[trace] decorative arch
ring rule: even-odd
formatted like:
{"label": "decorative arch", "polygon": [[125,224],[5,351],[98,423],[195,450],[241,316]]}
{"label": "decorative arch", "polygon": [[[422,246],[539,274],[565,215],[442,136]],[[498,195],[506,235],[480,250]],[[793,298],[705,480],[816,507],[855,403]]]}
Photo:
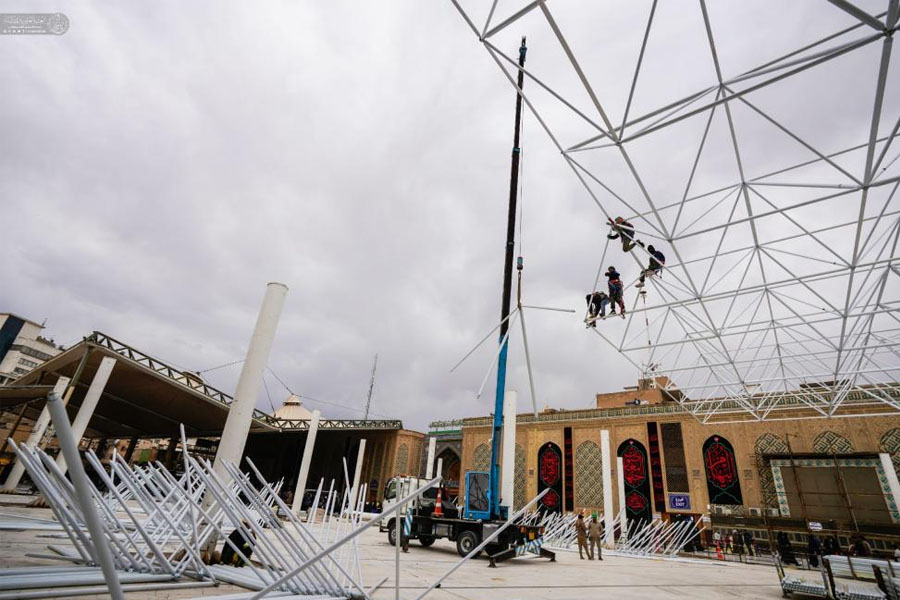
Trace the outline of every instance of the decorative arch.
{"label": "decorative arch", "polygon": [[575,468],[575,504],[579,507],[600,507],[603,503],[603,494],[601,477],[602,473],[602,464],[601,451],[599,445],[592,441],[584,441],[576,448],[574,464]]}
{"label": "decorative arch", "polygon": [[489,444],[480,444],[474,449],[473,460],[473,471],[488,471],[490,467],[491,451]]}
{"label": "decorative arch", "polygon": [[617,456],[621,457],[623,462],[623,471],[622,475],[624,482],[626,512],[629,520],[637,519],[651,521],[651,511],[650,496],[651,492],[647,453],[646,448],[638,441],[630,438],[618,446]]}
{"label": "decorative arch", "polygon": [[758,437],[754,445],[759,480],[763,504],[769,507],[778,507],[777,496],[769,456],[775,454],[785,454],[789,452],[787,444],[783,439],[772,433],[766,433]]}
{"label": "decorative arch", "polygon": [[547,512],[562,512],[562,471],[563,467],[562,454],[559,446],[551,442],[547,442],[538,450],[538,494],[546,489],[551,489],[540,501],[540,510]]}
{"label": "decorative arch", "polygon": [[453,448],[449,447],[445,447],[436,457],[441,460],[442,468],[442,472],[438,474],[444,479],[443,483],[451,498],[459,494],[459,477],[461,461],[459,456]]}
{"label": "decorative arch", "polygon": [[403,443],[398,448],[395,464],[395,470],[397,474],[407,474],[409,454],[409,449],[407,444]]}
{"label": "decorative arch", "polygon": [[879,447],[881,451],[890,454],[894,469],[900,478],[900,428],[893,428],[884,433],[879,440]]}
{"label": "decorative arch", "polygon": [[815,452],[825,454],[847,454],[855,451],[852,443],[845,437],[833,431],[825,431],[818,435],[814,440],[813,447]]}
{"label": "decorative arch", "polygon": [[702,450],[707,481],[710,504],[731,505],[743,505],[737,464],[733,448],[729,441],[720,435],[713,435],[704,442]]}
{"label": "decorative arch", "polygon": [[526,460],[524,448],[519,444],[515,444],[514,489],[514,511],[522,508],[526,503]]}

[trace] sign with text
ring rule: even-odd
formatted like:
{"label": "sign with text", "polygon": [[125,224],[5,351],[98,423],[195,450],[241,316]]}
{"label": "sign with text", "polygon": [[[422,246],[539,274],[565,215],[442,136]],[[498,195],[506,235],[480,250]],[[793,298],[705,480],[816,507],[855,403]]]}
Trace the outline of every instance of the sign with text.
{"label": "sign with text", "polygon": [[668,493],[668,501],[669,509],[674,510],[690,510],[691,508],[690,494],[674,493]]}

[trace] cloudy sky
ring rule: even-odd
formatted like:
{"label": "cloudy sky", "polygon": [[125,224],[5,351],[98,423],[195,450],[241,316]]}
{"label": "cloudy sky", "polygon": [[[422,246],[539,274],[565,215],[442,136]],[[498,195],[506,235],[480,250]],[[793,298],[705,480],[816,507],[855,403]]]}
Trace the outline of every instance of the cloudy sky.
{"label": "cloudy sky", "polygon": [[[47,334],[68,345],[96,329],[185,369],[202,370],[242,359],[267,281],[281,281],[290,287],[269,365],[289,386],[330,417],[360,417],[374,354],[380,355],[371,415],[402,418],[407,427],[423,430],[431,420],[486,414],[492,409],[493,376],[480,400],[474,396],[491,363],[493,340],[451,375],[449,369],[498,322],[508,194],[514,91],[449,1],[196,3],[6,2],[3,11],[64,11],[72,24],[64,36],[2,37],[0,119],[5,146],[0,161],[1,257],[0,309],[47,323]],[[540,406],[589,408],[594,394],[634,384],[639,372],[583,326],[581,313],[606,241],[602,215],[530,112],[524,118],[521,249],[525,259],[525,302],[579,310],[578,315],[537,311],[527,315]],[[729,73],[736,73],[805,41],[854,23],[851,17],[823,2],[765,4],[754,14],[736,15],[713,2]],[[554,6],[581,51],[606,68],[603,93],[616,122],[621,118],[650,3],[633,3],[613,15],[598,11],[595,2]],[[679,75],[652,61],[633,108],[643,112],[715,82],[698,10],[688,18],[677,9],[659,22],[660,42],[647,48],[662,60],[678,48]],[[534,20],[518,23],[494,42],[513,56],[521,34],[529,34],[529,62],[549,68],[550,34]],[[520,390],[520,407],[530,403],[519,333],[512,340],[509,386]],[[231,393],[241,367],[237,365],[208,372],[207,380]],[[267,389],[276,408],[288,392],[270,375]],[[665,162],[677,141],[669,149],[653,148],[646,160]],[[504,16],[523,2],[500,2]],[[848,63],[842,73],[853,79],[858,71]],[[265,392],[257,406],[270,411]],[[859,118],[871,116],[869,99]]]}

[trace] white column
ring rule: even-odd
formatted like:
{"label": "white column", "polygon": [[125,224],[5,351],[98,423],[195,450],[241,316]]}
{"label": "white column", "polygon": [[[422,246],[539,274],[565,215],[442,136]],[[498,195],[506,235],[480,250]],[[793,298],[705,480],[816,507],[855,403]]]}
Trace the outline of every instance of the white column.
{"label": "white column", "polygon": [[296,514],[301,510],[303,497],[308,477],[320,416],[320,410],[314,410],[309,424],[309,428],[304,448],[297,482],[292,505],[292,509]]}
{"label": "white column", "polygon": [[508,515],[513,515],[514,493],[515,451],[516,430],[517,392],[513,390],[507,390],[504,397],[504,413],[502,447],[501,494],[501,503],[508,508]]}
{"label": "white column", "polygon": [[[436,476],[442,477],[442,458],[438,458],[437,460],[436,469]],[[441,484],[442,486],[444,482],[442,480]]]}
{"label": "white column", "polygon": [[[28,447],[33,449],[37,447],[44,435],[50,422],[50,414],[48,406],[45,405],[33,427],[31,433],[25,443]],[[2,490],[8,492],[13,492],[20,482],[25,470],[24,465],[17,459],[8,476]],[[71,380],[66,377],[59,377],[53,389],[52,393],[61,396]]]}
{"label": "white column", "polygon": [[78,450],[78,440],[73,436],[64,404],[56,393],[50,393],[46,407],[53,420],[61,452],[67,455],[72,465],[70,476],[93,546],[92,558],[100,564],[109,593],[114,600],[124,600],[124,596],[109,545],[104,534],[106,530],[100,521],[91,491],[92,487],[89,482],[83,467]]}
{"label": "white column", "polygon": [[366,439],[361,439],[360,443],[352,481],[352,486],[350,492],[350,510],[355,510],[358,501],[357,494],[360,489],[360,481],[362,466],[364,458],[366,443]]}
{"label": "white column", "polygon": [[[116,359],[111,357],[104,357],[95,373],[85,397],[71,426],[74,439],[79,443],[97,406],[113,369],[116,363]],[[60,452],[56,461],[63,474],[67,469],[65,454]]]}
{"label": "white column", "polygon": [[241,459],[250,427],[258,393],[263,384],[263,377],[288,288],[282,283],[268,283],[263,301],[242,368],[233,401],[230,406],[223,432],[214,461],[214,470],[226,483],[231,479],[222,464],[224,460],[238,466]]}
{"label": "white column", "polygon": [[625,504],[625,489],[623,460],[622,457],[617,457],[617,477],[618,499],[618,503],[620,518],[620,527],[622,539],[627,539],[628,530],[627,517],[627,512]]}
{"label": "white column", "polygon": [[425,477],[425,479],[430,481],[433,477],[434,458],[436,446],[436,438],[432,436],[429,440]]}
{"label": "white column", "polygon": [[890,455],[887,453],[880,453],[879,458],[888,483],[889,488],[893,498],[891,499],[895,504],[895,506],[900,506],[900,482],[895,471]]}
{"label": "white column", "polygon": [[604,513],[605,538],[604,543],[605,547],[610,548],[614,547],[614,523],[613,492],[611,482],[610,438],[609,430],[603,430],[600,431],[601,439],[601,454]]}

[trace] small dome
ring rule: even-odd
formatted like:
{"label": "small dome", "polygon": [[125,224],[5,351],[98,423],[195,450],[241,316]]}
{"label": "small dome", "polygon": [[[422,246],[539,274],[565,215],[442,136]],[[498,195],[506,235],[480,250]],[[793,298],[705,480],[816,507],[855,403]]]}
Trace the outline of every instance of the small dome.
{"label": "small dome", "polygon": [[312,418],[312,412],[304,407],[299,397],[292,393],[284,402],[282,407],[275,411],[274,417],[287,420],[307,420]]}

